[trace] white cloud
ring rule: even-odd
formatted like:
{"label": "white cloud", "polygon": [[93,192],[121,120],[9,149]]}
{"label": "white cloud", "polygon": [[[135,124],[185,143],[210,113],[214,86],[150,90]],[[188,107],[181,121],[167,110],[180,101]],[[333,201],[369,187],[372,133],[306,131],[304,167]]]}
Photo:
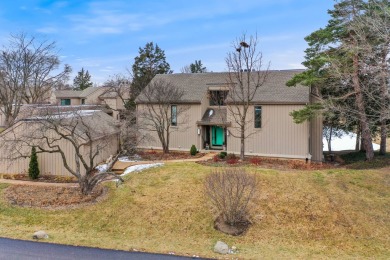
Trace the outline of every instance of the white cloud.
{"label": "white cloud", "polygon": [[51,34],[56,33],[58,32],[58,28],[54,27],[47,26],[49,27],[44,27],[36,29],[37,32],[47,34]]}

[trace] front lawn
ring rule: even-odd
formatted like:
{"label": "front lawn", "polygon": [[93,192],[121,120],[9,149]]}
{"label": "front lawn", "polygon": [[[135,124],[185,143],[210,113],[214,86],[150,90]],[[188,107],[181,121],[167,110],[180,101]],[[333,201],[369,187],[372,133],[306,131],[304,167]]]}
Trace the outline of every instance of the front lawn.
{"label": "front lawn", "polygon": [[[212,252],[215,242],[221,240],[232,246],[236,246],[239,251],[235,257],[250,259],[259,258],[390,258],[390,171],[386,169],[369,170],[333,169],[314,171],[289,171],[267,170],[247,166],[247,170],[256,174],[260,181],[260,192],[256,198],[256,206],[253,213],[253,224],[245,235],[237,237],[227,236],[213,229],[213,217],[202,193],[204,177],[215,168],[193,163],[170,163],[165,166],[131,174],[126,177],[126,183],[117,188],[113,183],[109,185],[109,198],[97,204],[70,210],[50,210],[23,208],[8,205],[2,195],[0,200],[0,231],[2,236],[29,240],[35,230],[46,230],[50,237],[47,241],[51,242],[128,250],[140,250],[165,253],[172,252],[183,255],[197,255],[205,257],[222,257]],[[1,195],[7,186],[2,184],[0,188]]]}

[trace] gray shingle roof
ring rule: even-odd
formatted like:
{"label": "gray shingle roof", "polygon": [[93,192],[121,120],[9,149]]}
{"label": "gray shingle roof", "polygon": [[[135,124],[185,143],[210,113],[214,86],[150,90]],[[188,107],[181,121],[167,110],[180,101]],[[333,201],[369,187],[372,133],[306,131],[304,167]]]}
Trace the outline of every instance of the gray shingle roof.
{"label": "gray shingle roof", "polygon": [[200,125],[229,125],[230,123],[231,122],[227,122],[227,109],[225,108],[210,108],[206,110],[201,120],[202,121],[196,122]]}
{"label": "gray shingle roof", "polygon": [[70,90],[63,90],[55,91],[55,94],[56,98],[85,98],[96,91],[104,87],[90,87],[83,90],[84,91]]}
{"label": "gray shingle roof", "polygon": [[[276,71],[269,71],[268,79],[264,85],[259,88],[254,98],[253,102],[264,103],[309,103],[309,88],[303,86],[291,87],[286,87],[286,82],[292,78],[296,74],[302,72],[302,70],[284,70]],[[226,86],[228,82],[228,72],[222,72],[220,73],[196,73],[190,74],[186,73],[174,74],[160,74],[155,76],[152,81],[159,80],[164,80],[168,81],[184,90],[183,102],[200,102],[207,92],[210,87]],[[142,92],[136,100],[136,102],[141,100]]]}

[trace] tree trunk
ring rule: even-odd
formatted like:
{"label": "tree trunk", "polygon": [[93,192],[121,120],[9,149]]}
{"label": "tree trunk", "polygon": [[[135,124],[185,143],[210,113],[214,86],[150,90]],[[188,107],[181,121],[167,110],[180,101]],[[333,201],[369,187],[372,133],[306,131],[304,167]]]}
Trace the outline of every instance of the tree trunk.
{"label": "tree trunk", "polygon": [[388,104],[387,106],[388,96],[387,75],[387,53],[388,53],[386,48],[384,51],[382,62],[381,71],[381,81],[382,79],[381,88],[381,109],[380,118],[381,122],[380,147],[380,155],[385,155],[386,153],[387,128],[386,119],[388,111]]}
{"label": "tree trunk", "polygon": [[355,152],[356,151],[360,151],[361,145],[360,146],[361,142],[361,130],[359,126],[357,129],[356,138]]}
{"label": "tree trunk", "polygon": [[88,177],[86,176],[84,176],[80,178],[79,181],[80,190],[81,194],[85,196],[90,194],[94,188],[90,183]]}
{"label": "tree trunk", "polygon": [[330,153],[332,152],[331,143],[332,137],[333,127],[330,127],[329,136],[329,138],[327,140],[328,148],[328,152]]}
{"label": "tree trunk", "polygon": [[371,131],[369,127],[368,119],[366,113],[365,109],[365,105],[361,88],[359,80],[359,63],[358,56],[355,54],[353,58],[354,74],[353,72],[352,80],[355,92],[356,92],[356,105],[358,109],[361,128],[362,128],[362,137],[363,141],[362,143],[366,151],[366,160],[370,161],[374,158],[374,154],[372,142]]}
{"label": "tree trunk", "polygon": [[240,160],[244,161],[245,151],[245,125],[243,125],[245,124],[241,125],[240,142],[241,142],[240,149]]}

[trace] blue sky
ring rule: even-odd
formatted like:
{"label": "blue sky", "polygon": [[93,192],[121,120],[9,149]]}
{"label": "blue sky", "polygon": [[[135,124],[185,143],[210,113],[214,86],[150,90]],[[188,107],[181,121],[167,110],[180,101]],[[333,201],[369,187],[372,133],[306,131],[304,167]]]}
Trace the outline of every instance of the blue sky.
{"label": "blue sky", "polygon": [[243,33],[248,35],[258,33],[264,60],[271,62],[271,69],[285,69],[302,68],[301,64],[307,45],[303,38],[315,30],[326,25],[328,19],[327,10],[332,8],[334,2],[330,0],[201,0],[194,1],[174,0],[129,0],[107,1],[89,0],[81,1],[23,0],[2,0],[0,4],[0,45],[6,45],[11,33],[25,32],[52,41],[56,41],[62,62],[70,65],[74,69],[71,78],[83,67],[91,73],[93,82],[102,83],[111,76],[119,73],[126,74],[126,68],[130,68],[140,47],[151,41],[157,43],[165,52],[167,60],[176,74],[182,67],[200,59],[209,71],[226,71],[225,61],[226,53],[232,50],[231,45],[232,41]]}

